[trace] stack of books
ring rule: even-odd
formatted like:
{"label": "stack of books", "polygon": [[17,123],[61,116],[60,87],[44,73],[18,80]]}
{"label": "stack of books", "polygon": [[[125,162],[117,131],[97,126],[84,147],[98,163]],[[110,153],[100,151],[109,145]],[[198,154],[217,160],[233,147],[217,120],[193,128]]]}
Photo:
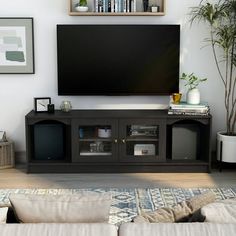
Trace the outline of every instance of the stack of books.
{"label": "stack of books", "polygon": [[175,104],[171,103],[168,112],[168,114],[173,115],[200,115],[204,116],[205,115],[209,115],[210,111],[210,109],[208,103],[201,103],[196,105],[190,104],[185,103],[187,102],[180,102],[179,104]]}
{"label": "stack of books", "polygon": [[136,12],[136,0],[94,0],[95,2],[95,12],[132,12]]}

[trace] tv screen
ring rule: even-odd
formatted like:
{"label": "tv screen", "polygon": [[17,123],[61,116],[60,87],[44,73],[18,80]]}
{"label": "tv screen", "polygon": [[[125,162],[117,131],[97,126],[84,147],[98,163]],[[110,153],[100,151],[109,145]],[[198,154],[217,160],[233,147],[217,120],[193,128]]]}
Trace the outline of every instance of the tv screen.
{"label": "tv screen", "polygon": [[61,95],[167,95],[179,91],[179,65],[180,25],[57,25],[58,87],[58,94]]}

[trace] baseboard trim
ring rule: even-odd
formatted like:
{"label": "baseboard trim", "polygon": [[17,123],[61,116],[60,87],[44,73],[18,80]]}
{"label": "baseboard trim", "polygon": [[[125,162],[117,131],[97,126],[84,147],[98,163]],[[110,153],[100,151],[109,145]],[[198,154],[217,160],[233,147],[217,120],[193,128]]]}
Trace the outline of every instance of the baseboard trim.
{"label": "baseboard trim", "polygon": [[15,152],[15,163],[18,164],[26,164],[26,151],[19,151]]}

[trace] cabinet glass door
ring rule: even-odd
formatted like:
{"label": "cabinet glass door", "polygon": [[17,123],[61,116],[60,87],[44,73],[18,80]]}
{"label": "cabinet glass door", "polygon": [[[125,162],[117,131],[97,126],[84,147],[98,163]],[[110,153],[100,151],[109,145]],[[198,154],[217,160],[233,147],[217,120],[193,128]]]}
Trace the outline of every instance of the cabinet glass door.
{"label": "cabinet glass door", "polygon": [[160,147],[160,134],[162,127],[157,120],[152,120],[146,119],[148,120],[121,120],[121,138],[120,153],[121,153],[120,157],[122,161],[140,162],[150,162],[161,161],[160,152],[161,152]]}
{"label": "cabinet glass door", "polygon": [[78,120],[74,122],[76,127],[75,132],[73,136],[74,141],[78,143],[75,145],[76,149],[73,156],[74,161],[81,161],[85,162],[96,161],[112,161],[116,160],[117,154],[117,141],[116,137],[117,131],[117,127],[116,122],[112,121],[96,120]]}

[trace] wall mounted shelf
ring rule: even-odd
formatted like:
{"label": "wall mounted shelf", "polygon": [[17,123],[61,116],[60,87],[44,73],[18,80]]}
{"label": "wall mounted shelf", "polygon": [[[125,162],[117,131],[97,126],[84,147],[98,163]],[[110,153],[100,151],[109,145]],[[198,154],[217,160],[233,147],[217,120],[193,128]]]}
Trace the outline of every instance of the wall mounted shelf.
{"label": "wall mounted shelf", "polygon": [[[69,0],[69,15],[72,16],[164,16],[166,12],[166,0],[149,0],[149,5],[154,5],[159,7],[159,11],[157,12],[151,12],[150,10],[145,12],[143,10],[143,5],[142,0],[134,0],[136,4],[136,11],[134,12],[124,12],[123,8],[117,12],[98,12],[97,13],[95,4],[96,0],[95,1],[91,0],[88,0],[88,5],[89,9],[88,12],[80,12],[76,11],[75,6],[79,1],[80,0]],[[101,2],[105,1],[109,2],[113,1],[117,1],[115,0],[102,0]],[[116,0],[118,1],[122,1],[123,4],[124,0]],[[132,1],[130,0],[125,0],[128,1]]]}

